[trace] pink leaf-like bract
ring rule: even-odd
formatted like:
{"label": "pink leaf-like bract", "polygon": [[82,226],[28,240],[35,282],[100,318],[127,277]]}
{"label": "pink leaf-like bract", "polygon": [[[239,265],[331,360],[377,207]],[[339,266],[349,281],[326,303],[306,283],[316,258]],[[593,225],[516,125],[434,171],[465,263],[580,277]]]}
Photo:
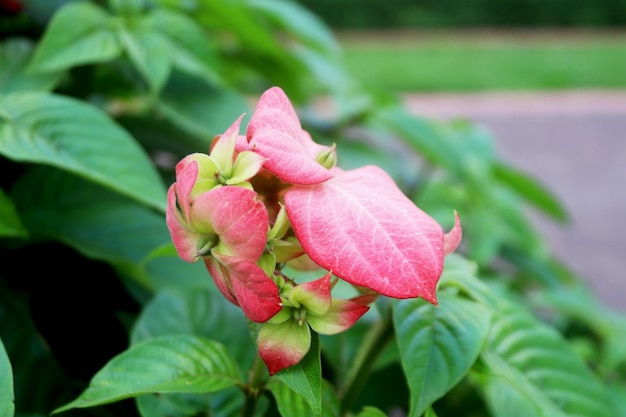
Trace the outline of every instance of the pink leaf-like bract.
{"label": "pink leaf-like bract", "polygon": [[288,295],[289,301],[296,305],[305,307],[308,313],[316,315],[323,315],[329,310],[332,301],[331,292],[331,283],[330,274],[327,274],[323,277],[316,280],[303,283],[298,285],[290,291]]}
{"label": "pink leaf-like bract", "polygon": [[292,318],[284,322],[276,324],[270,323],[265,323],[260,330],[257,340],[259,354],[266,365],[270,374],[273,375],[281,370],[294,365],[301,361],[310,349],[311,339],[310,329],[307,323],[299,323]]}
{"label": "pink leaf-like bract", "polygon": [[266,322],[282,308],[277,285],[270,279],[260,267],[253,262],[235,257],[216,254],[213,259],[209,259],[205,261],[207,267],[218,287],[225,297],[234,304],[239,305],[244,313],[250,320],[261,323]]}
{"label": "pink leaf-like bract", "polygon": [[199,258],[197,252],[198,234],[192,230],[188,224],[184,213],[180,211],[177,206],[177,184],[173,183],[168,190],[167,199],[168,203],[166,209],[166,223],[176,250],[180,258],[187,262],[196,262]]}
{"label": "pink leaf-like bract", "polygon": [[451,253],[454,252],[459,245],[462,239],[462,230],[458,213],[455,212],[455,222],[453,228],[449,232],[444,235],[444,257]]}
{"label": "pink leaf-like bract", "polygon": [[269,226],[269,217],[266,209],[262,202],[258,200],[256,192],[245,188],[234,186],[223,186],[212,190],[201,195],[197,198],[191,209],[191,219],[194,227],[201,230],[209,227],[219,236],[219,251],[225,251],[221,254],[236,256],[255,262],[261,257],[266,241],[267,230]]}
{"label": "pink leaf-like bract", "polygon": [[296,112],[283,90],[278,87],[272,87],[264,92],[261,96],[247,128],[246,136],[249,142],[247,149],[255,152],[266,158],[264,168],[271,172],[284,182],[299,184],[316,184],[331,178],[330,171],[316,161],[316,154],[328,148],[314,142],[308,133],[303,130]]}
{"label": "pink leaf-like bract", "polygon": [[319,265],[352,284],[367,287],[381,294],[395,298],[410,298],[421,297],[436,305],[436,286],[442,271],[444,254],[444,234],[439,224],[415,205],[405,196],[386,172],[374,165],[337,174],[326,182],[307,187],[294,185],[285,195],[286,209],[296,235],[308,255]]}
{"label": "pink leaf-like bract", "polygon": [[330,335],[342,332],[353,326],[359,318],[363,316],[369,309],[369,303],[373,302],[376,296],[374,295],[365,295],[351,300],[333,299],[329,310],[322,316],[308,315],[307,320],[312,329],[321,334]]}

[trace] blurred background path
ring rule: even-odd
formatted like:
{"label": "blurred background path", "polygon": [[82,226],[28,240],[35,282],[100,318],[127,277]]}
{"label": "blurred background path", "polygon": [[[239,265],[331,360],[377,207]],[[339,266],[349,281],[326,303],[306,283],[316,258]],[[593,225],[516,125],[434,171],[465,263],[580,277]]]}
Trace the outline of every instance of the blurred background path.
{"label": "blurred background path", "polygon": [[593,292],[608,305],[626,312],[626,227],[623,217],[626,212],[626,91],[595,91],[594,90],[549,92],[441,94],[413,94],[405,96],[409,108],[418,115],[439,118],[464,117],[480,124],[492,131],[500,157],[541,182],[558,197],[572,218],[569,224],[560,225],[538,215],[532,217],[551,243],[555,255],[588,281]]}

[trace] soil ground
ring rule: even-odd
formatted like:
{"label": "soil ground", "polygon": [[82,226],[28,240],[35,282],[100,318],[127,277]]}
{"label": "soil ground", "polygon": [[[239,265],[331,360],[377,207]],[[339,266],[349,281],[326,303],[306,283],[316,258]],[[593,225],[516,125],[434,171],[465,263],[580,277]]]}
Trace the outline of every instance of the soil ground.
{"label": "soil ground", "polygon": [[622,218],[626,209],[626,91],[562,91],[551,93],[545,92],[405,95],[406,104],[415,114],[437,118],[465,117],[492,130],[500,156],[514,166],[532,175],[556,195],[570,214],[571,222],[564,227],[538,215],[532,216],[551,244],[555,255],[588,281],[592,291],[608,306],[626,312],[626,224]]}

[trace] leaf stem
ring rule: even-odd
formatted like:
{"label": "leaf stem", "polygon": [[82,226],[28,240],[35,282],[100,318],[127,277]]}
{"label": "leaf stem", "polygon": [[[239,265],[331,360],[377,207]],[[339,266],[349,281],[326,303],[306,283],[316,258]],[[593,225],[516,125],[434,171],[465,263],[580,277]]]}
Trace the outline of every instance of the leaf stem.
{"label": "leaf stem", "polygon": [[265,382],[265,378],[264,365],[259,355],[257,355],[252,369],[251,369],[247,384],[243,388],[246,398],[240,413],[241,417],[249,417],[254,415],[257,400],[261,390]]}
{"label": "leaf stem", "polygon": [[341,403],[341,415],[345,415],[356,400],[361,392],[367,381],[372,368],[375,363],[377,358],[392,339],[394,335],[390,309],[388,310],[382,319],[377,322],[372,326],[361,345],[344,381],[339,388],[338,392],[338,396]]}

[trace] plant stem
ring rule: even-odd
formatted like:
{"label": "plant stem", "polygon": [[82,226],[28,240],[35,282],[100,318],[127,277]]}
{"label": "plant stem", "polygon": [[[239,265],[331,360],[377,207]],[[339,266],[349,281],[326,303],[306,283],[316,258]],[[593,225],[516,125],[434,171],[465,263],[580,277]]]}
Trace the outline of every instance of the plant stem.
{"label": "plant stem", "polygon": [[254,415],[257,400],[262,387],[265,382],[265,376],[263,363],[259,355],[257,355],[246,386],[243,388],[246,398],[240,413],[241,417],[250,417]]}
{"label": "plant stem", "polygon": [[356,356],[338,392],[338,396],[341,403],[341,414],[344,415],[350,408],[356,400],[366,383],[370,372],[377,358],[392,339],[394,334],[390,311],[388,311],[381,320],[374,324],[366,336],[358,351]]}

